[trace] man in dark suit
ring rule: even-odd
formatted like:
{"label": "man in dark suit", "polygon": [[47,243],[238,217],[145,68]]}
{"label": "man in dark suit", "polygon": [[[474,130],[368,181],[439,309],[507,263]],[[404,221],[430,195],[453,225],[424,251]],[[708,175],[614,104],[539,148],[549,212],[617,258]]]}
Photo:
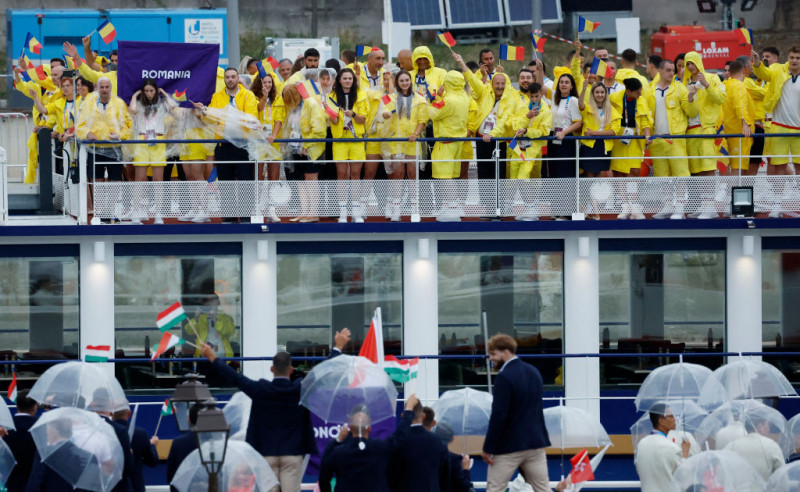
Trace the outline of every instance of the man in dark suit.
{"label": "man in dark suit", "polygon": [[[470,492],[472,489],[472,482],[470,470],[472,465],[472,459],[467,455],[460,455],[453,453],[448,450],[450,477],[450,488],[441,490],[452,492]],[[440,423],[435,426],[434,433],[446,447],[454,440],[454,431],[447,423]]]}
{"label": "man in dark suit", "polygon": [[[158,464],[158,458],[155,446],[158,441],[156,436],[150,438],[145,430],[140,427],[135,427],[132,438],[130,441],[133,458],[133,473],[131,478],[131,482],[134,492],[145,492],[146,486],[143,471],[143,466],[154,467]],[[131,410],[128,408],[119,410],[114,413],[113,421],[129,429],[130,425]],[[128,434],[130,438],[130,432],[128,429]]]}
{"label": "man in dark suit", "polygon": [[[171,483],[182,461],[197,448],[197,438],[195,434],[191,432],[185,432],[173,440],[168,456],[166,469],[167,483]],[[193,426],[196,424],[198,413],[202,406],[198,404],[191,406],[189,413],[189,423]],[[170,485],[171,492],[178,492],[177,489]]]}
{"label": "man in dark suit", "polygon": [[88,408],[93,410],[111,426],[114,431],[121,446],[124,458],[124,466],[121,480],[112,490],[112,492],[133,492],[133,487],[132,482],[134,474],[134,465],[133,458],[128,430],[127,426],[114,421],[111,418],[112,412],[104,410],[111,407],[108,391],[104,388],[98,388],[93,394],[93,399]]}
{"label": "man in dark suit", "polygon": [[391,457],[393,473],[391,479],[391,488],[397,492],[436,492],[449,490],[450,486],[449,482],[450,476],[448,450],[435,435],[423,427],[424,414],[422,404],[418,402],[412,409],[413,419],[410,427],[404,439],[398,444],[398,448]]}
{"label": "man in dark suit", "polygon": [[[200,351],[211,363],[211,369],[229,385],[237,387],[252,399],[252,406],[245,440],[257,451],[265,457],[279,481],[284,492],[300,491],[303,472],[303,462],[305,454],[318,454],[310,413],[305,407],[300,406],[301,379],[291,380],[293,370],[290,353],[280,351],[273,359],[270,369],[274,376],[272,382],[265,379],[254,381],[237,372],[218,358],[210,346],[203,344]],[[334,336],[335,347],[330,357],[338,356],[350,338],[350,330],[345,328]]]}
{"label": "man in dark suit", "polygon": [[336,492],[389,492],[387,467],[392,454],[397,450],[408,432],[413,418],[413,408],[420,402],[412,393],[407,402],[401,420],[393,435],[386,440],[370,439],[371,421],[366,407],[358,406],[349,417],[350,423],[342,426],[336,440],[330,441],[323,453],[318,484],[321,492],[331,492],[331,479],[336,478]]}
{"label": "man in dark suit", "polygon": [[488,465],[487,492],[502,492],[506,490],[509,481],[516,469],[521,468],[528,484],[537,492],[550,492],[545,449],[550,443],[544,420],[542,403],[543,383],[541,375],[537,369],[516,357],[517,342],[508,335],[499,334],[492,337],[488,344],[490,359],[499,372],[494,381],[492,411],[481,456]]}
{"label": "man in dark suit", "polygon": [[[30,475],[26,487],[26,492],[71,492],[84,490],[72,488],[80,480],[84,483],[101,484],[100,468],[94,455],[88,451],[79,448],[69,440],[72,433],[71,423],[64,421],[54,421],[47,424],[46,428],[48,445],[53,451],[45,453],[47,457],[43,462],[38,451],[35,455]],[[59,467],[58,474],[50,465],[51,464],[68,465]]]}
{"label": "man in dark suit", "polygon": [[39,406],[36,401],[27,397],[28,391],[19,391],[17,399],[17,412],[13,418],[16,430],[9,431],[4,440],[11,450],[17,463],[7,480],[6,487],[9,492],[24,492],[32,468],[36,450],[34,442],[29,430],[37,420],[36,414]]}

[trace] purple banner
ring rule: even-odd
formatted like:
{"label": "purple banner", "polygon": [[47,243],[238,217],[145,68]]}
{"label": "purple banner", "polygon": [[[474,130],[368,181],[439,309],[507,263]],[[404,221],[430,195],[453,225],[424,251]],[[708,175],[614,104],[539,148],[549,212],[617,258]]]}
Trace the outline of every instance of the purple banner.
{"label": "purple banner", "polygon": [[216,85],[217,67],[219,60],[219,45],[214,44],[119,41],[118,95],[128,104],[133,94],[140,89],[145,79],[153,78],[166,93],[175,97],[182,107],[192,108],[191,101],[209,104]]}
{"label": "purple banner", "polygon": [[[337,438],[340,424],[326,423],[319,418],[315,414],[311,413],[313,427],[319,454],[311,456],[306,471],[306,475],[313,476],[318,476],[320,467],[322,454],[330,440]],[[396,428],[396,419],[392,418],[373,424],[372,427],[370,438],[384,439],[392,434]]]}

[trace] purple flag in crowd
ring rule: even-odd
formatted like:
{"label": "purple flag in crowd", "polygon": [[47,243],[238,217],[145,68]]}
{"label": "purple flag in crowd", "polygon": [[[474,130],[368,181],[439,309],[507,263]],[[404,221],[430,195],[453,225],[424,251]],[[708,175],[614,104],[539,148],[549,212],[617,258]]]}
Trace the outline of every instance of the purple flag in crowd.
{"label": "purple flag in crowd", "polygon": [[[306,474],[312,476],[318,476],[320,467],[322,454],[330,440],[334,439],[338,436],[339,424],[326,423],[316,415],[312,413],[311,415],[313,427],[319,454],[311,456],[309,462]],[[392,435],[396,428],[396,419],[393,418],[372,424],[370,438],[384,439]]]}
{"label": "purple flag in crowd", "polygon": [[156,80],[160,88],[180,102],[181,107],[192,108],[191,101],[209,104],[216,85],[217,67],[219,60],[219,45],[213,44],[118,41],[120,63],[117,71],[118,83],[118,94],[127,104],[135,92],[140,89],[144,80],[150,78]]}

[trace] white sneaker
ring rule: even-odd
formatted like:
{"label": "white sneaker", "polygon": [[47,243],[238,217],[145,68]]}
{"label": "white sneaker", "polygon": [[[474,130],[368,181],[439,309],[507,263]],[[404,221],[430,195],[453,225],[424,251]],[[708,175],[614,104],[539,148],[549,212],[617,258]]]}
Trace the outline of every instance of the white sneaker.
{"label": "white sneaker", "polygon": [[709,219],[720,218],[716,210],[711,202],[704,202],[701,207],[698,211],[699,213],[696,219],[704,220]]}
{"label": "white sneaker", "polygon": [[268,212],[267,216],[269,221],[273,223],[280,223],[281,221],[280,217],[277,216],[276,210],[274,206],[270,206]]}
{"label": "white sneaker", "polygon": [[623,202],[621,209],[621,213],[617,215],[617,219],[622,220],[628,219],[631,212],[631,208],[629,204],[626,202],[624,204]]}
{"label": "white sneaker", "polygon": [[727,197],[728,194],[726,186],[720,183],[717,186],[716,193],[714,199],[717,202],[728,202],[729,200]]}
{"label": "white sneaker", "polygon": [[340,215],[338,219],[338,223],[347,223],[348,221],[347,206],[340,203],[339,207],[340,211]]}
{"label": "white sneaker", "polygon": [[391,212],[390,219],[393,222],[399,222],[401,219],[401,205],[396,202],[392,204],[392,208]]}
{"label": "white sneaker", "polygon": [[191,219],[191,222],[196,223],[207,223],[211,222],[209,218],[198,214],[197,216]]}
{"label": "white sneaker", "polygon": [[781,211],[779,210],[774,209],[770,211],[768,215],[769,218],[780,218],[781,216]]}
{"label": "white sneaker", "polygon": [[653,215],[652,219],[665,219],[672,216],[674,211],[676,207],[670,202],[666,202],[663,207],[660,211]]}
{"label": "white sneaker", "polygon": [[193,209],[186,214],[177,218],[178,222],[192,222],[194,218],[198,216],[199,214],[198,210]]}
{"label": "white sneaker", "polygon": [[161,216],[157,215],[154,219],[153,224],[156,225],[163,225],[164,223],[163,219]]}
{"label": "white sneaker", "polygon": [[671,220],[679,220],[684,219],[685,207],[684,203],[679,202],[677,203],[676,203],[672,214],[670,217]]}
{"label": "white sneaker", "polygon": [[527,205],[524,210],[523,213],[515,217],[515,220],[520,221],[538,221],[538,211],[534,205]]}
{"label": "white sneaker", "polygon": [[646,218],[642,211],[641,204],[635,203],[630,205],[630,214],[629,218],[636,220],[643,220]]}

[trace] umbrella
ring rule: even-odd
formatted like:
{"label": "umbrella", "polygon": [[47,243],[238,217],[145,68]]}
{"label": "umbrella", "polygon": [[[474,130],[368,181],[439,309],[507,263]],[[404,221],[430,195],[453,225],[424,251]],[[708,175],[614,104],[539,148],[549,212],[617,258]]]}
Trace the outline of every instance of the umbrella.
{"label": "umbrella", "polygon": [[[267,460],[246,442],[229,440],[225,457],[219,476],[219,490],[258,492],[268,492],[279,483]],[[183,460],[170,483],[180,492],[207,491],[208,474],[200,459],[199,451],[195,450]]]}
{"label": "umbrella", "polygon": [[13,453],[4,440],[0,439],[0,489],[3,489],[2,485],[6,483],[12,470],[16,463]]}
{"label": "umbrella", "polygon": [[783,439],[791,455],[800,452],[800,414],[793,416],[787,423],[783,437]]}
{"label": "umbrella", "polygon": [[489,420],[491,415],[492,397],[488,392],[478,391],[471,388],[466,388],[458,390],[445,391],[433,405],[437,422],[447,424],[452,428],[455,435],[465,436],[476,435],[485,435],[488,429]]}
{"label": "umbrella", "polygon": [[755,469],[745,460],[737,454],[731,451],[704,451],[683,461],[676,470],[670,483],[670,490],[683,492],[696,485],[696,488],[690,490],[703,490],[702,487],[709,491],[720,492],[760,492],[764,490],[765,482]]}
{"label": "umbrella", "polygon": [[772,474],[767,482],[765,490],[771,492],[794,492],[800,489],[800,462],[792,462],[781,467]]}
{"label": "umbrella", "polygon": [[670,364],[657,368],[649,374],[639,389],[635,401],[637,411],[648,411],[654,404],[676,401],[690,401],[697,402],[703,392],[710,393],[703,396],[711,401],[719,400],[719,404],[727,400],[725,390],[719,382],[713,378],[713,372],[708,368],[701,365],[682,362],[682,355],[681,362]]}
{"label": "umbrella", "polygon": [[568,448],[601,447],[612,444],[610,438],[597,417],[592,415],[586,411],[575,407],[560,405],[544,409],[545,424],[551,441],[551,447],[562,449]]}
{"label": "umbrella", "polygon": [[57,364],[46,370],[33,386],[28,396],[41,404],[64,407],[71,407],[101,411],[113,412],[130,407],[121,386],[114,376],[98,364],[74,361],[63,363]]}
{"label": "umbrella", "polygon": [[[729,400],[786,396],[798,394],[783,374],[771,364],[761,361],[746,360],[741,358],[723,365],[714,371],[714,378],[724,387]],[[716,393],[710,390],[707,394],[705,386],[699,401],[700,405],[710,409],[714,407],[717,397]]]}
{"label": "umbrella", "polygon": [[[690,441],[692,444],[691,454],[695,454],[701,451],[693,435],[699,427],[708,414],[708,412],[697,404],[688,400],[684,402],[675,401],[667,404],[672,414],[676,416],[676,429],[669,432],[667,437],[677,443],[685,439]],[[630,427],[631,436],[635,452],[641,439],[652,433],[653,429],[652,424],[650,420],[649,413],[645,413],[639,420]]]}
{"label": "umbrella", "polygon": [[100,492],[110,491],[121,479],[124,466],[124,458],[123,451],[113,427],[105,420],[93,412],[76,408],[62,407],[44,413],[31,428],[30,432],[43,463],[48,466],[74,487]]}
{"label": "umbrella", "polygon": [[4,399],[0,396],[0,426],[8,430],[16,430],[13,418],[7,405]]}
{"label": "umbrella", "polygon": [[394,384],[382,368],[363,357],[358,356],[340,355],[316,365],[301,383],[301,394],[300,403],[324,421],[330,423],[347,423],[350,411],[358,405],[365,405],[368,409],[373,423],[395,417],[395,410],[397,394]]}
{"label": "umbrella", "polygon": [[789,455],[788,442],[780,437],[786,429],[786,420],[780,412],[754,400],[735,400],[721,406],[706,417],[698,428],[696,435],[698,442],[703,446],[706,442],[710,448],[720,450],[736,439],[743,437],[760,423],[765,421],[770,424],[770,434],[765,436],[770,438],[780,445],[785,457]]}
{"label": "umbrella", "polygon": [[225,415],[225,418],[230,427],[230,439],[244,441],[246,436],[252,404],[251,398],[242,392],[237,392],[232,395],[230,400],[226,403],[222,410]]}

